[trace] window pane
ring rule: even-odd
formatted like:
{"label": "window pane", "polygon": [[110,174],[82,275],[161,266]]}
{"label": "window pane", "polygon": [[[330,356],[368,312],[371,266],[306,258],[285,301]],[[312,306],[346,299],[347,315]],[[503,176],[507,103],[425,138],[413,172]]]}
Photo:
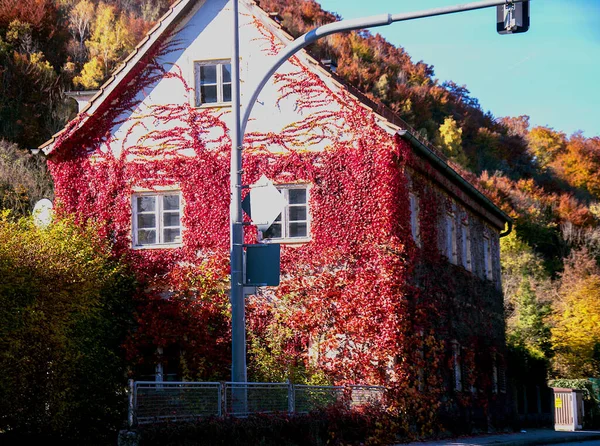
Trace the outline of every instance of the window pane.
{"label": "window pane", "polygon": [[305,223],[290,223],[289,228],[289,237],[306,237],[307,235],[307,224]]}
{"label": "window pane", "polygon": [[280,223],[273,223],[269,228],[264,234],[264,238],[281,238],[282,236],[282,232],[281,230],[282,228]]}
{"label": "window pane", "polygon": [[139,230],[138,233],[138,239],[137,241],[138,245],[156,244],[156,231],[154,230]]}
{"label": "window pane", "polygon": [[180,226],[180,216],[179,212],[167,212],[163,214],[163,225],[166,227],[171,227],[175,226],[176,227]]}
{"label": "window pane", "polygon": [[222,73],[223,83],[231,83],[231,64],[223,64],[222,67]]}
{"label": "window pane", "polygon": [[289,189],[289,203],[292,204],[305,204],[306,202],[306,189]]}
{"label": "window pane", "polygon": [[163,209],[166,210],[179,210],[179,195],[168,195],[163,197]]}
{"label": "window pane", "polygon": [[232,99],[231,94],[231,84],[226,84],[224,85],[223,86],[223,102],[231,102]]}
{"label": "window pane", "polygon": [[200,65],[200,80],[201,84],[216,84],[217,78],[216,65]]}
{"label": "window pane", "polygon": [[289,217],[290,221],[300,221],[298,220],[304,221],[306,220],[307,212],[306,206],[291,206],[293,207],[289,207]]}
{"label": "window pane", "polygon": [[154,212],[155,210],[155,197],[153,196],[140,196],[142,197],[137,197],[137,211],[140,212]]}
{"label": "window pane", "polygon": [[163,232],[164,237],[163,238],[163,242],[166,243],[178,243],[181,241],[180,234],[180,229],[178,228],[176,229],[164,229]]}
{"label": "window pane", "polygon": [[214,103],[218,102],[217,97],[217,88],[216,84],[211,86],[202,86],[201,89],[201,103]]}
{"label": "window pane", "polygon": [[155,214],[138,214],[137,219],[137,224],[138,228],[142,229],[155,228],[156,226],[156,218]]}

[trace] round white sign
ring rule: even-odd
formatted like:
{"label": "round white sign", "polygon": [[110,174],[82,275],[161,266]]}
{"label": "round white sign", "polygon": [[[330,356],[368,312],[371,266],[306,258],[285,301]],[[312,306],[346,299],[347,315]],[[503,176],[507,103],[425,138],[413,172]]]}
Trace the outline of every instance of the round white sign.
{"label": "round white sign", "polygon": [[35,205],[33,210],[33,214],[34,224],[38,227],[44,228],[48,226],[52,221],[53,215],[53,205],[49,199],[45,199],[45,198],[38,201]]}

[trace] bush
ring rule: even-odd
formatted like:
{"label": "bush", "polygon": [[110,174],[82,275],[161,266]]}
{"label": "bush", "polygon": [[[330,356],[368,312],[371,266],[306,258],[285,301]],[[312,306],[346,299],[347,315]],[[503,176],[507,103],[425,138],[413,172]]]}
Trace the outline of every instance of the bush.
{"label": "bush", "polygon": [[220,445],[235,446],[259,445],[266,446],[375,445],[390,444],[395,442],[399,433],[392,417],[381,408],[369,407],[362,410],[348,410],[338,405],[303,415],[273,414],[265,415],[252,415],[246,418],[204,418],[188,423],[160,423],[141,426],[138,431],[140,435],[140,446],[200,446],[205,445],[216,446]]}
{"label": "bush", "polygon": [[123,265],[113,260],[108,246],[97,239],[93,230],[78,229],[70,220],[52,223],[47,229],[35,228],[29,219],[10,221],[7,212],[0,213],[0,346],[0,429],[5,435],[0,442],[13,438],[33,438],[37,436],[60,437],[63,444],[69,439],[77,439],[88,444],[97,443],[101,437],[110,436],[113,442],[118,428],[126,417],[126,390],[125,359],[120,347],[129,328],[132,313],[131,296],[136,284]]}

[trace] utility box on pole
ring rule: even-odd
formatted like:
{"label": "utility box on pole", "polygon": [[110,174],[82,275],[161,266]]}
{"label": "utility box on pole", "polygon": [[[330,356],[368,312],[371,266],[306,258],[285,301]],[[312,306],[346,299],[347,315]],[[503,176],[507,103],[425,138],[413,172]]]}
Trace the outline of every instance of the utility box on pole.
{"label": "utility box on pole", "polygon": [[583,429],[584,407],[583,396],[584,392],[583,390],[564,388],[553,388],[554,400],[554,408],[555,430],[560,431],[572,431]]}

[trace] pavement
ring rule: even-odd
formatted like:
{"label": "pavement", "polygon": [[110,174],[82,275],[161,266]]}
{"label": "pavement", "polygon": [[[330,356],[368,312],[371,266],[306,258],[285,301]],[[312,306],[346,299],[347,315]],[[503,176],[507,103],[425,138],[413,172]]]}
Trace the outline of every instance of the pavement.
{"label": "pavement", "polygon": [[527,429],[527,430],[516,433],[463,437],[431,442],[414,442],[408,444],[414,446],[468,446],[491,445],[513,445],[517,446],[526,445],[544,445],[585,442],[587,446],[600,445],[600,431],[586,431],[566,432],[556,431],[549,429]]}

